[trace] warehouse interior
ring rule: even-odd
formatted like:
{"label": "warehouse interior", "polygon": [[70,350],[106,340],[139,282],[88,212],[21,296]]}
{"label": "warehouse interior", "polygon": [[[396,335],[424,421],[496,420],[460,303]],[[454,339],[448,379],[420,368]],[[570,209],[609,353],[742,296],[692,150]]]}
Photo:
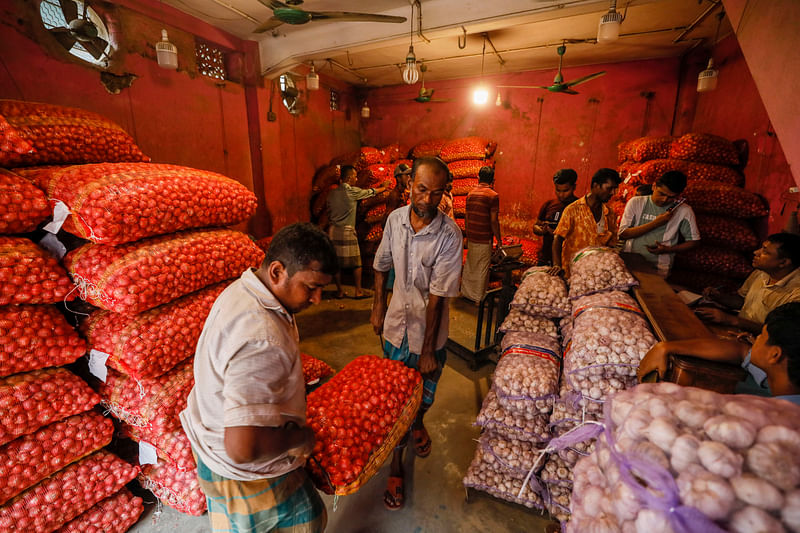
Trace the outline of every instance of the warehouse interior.
{"label": "warehouse interior", "polygon": [[[98,61],[74,56],[51,32],[61,8],[58,0],[0,0],[0,98],[69,106],[95,112],[120,125],[153,161],[220,173],[245,186],[258,200],[253,217],[233,227],[257,240],[269,237],[288,224],[313,220],[314,178],[336,158],[369,147],[401,146],[404,151],[430,139],[487,138],[498,145],[493,157],[502,214],[529,220],[552,194],[552,176],[560,167],[578,171],[577,194],[586,194],[593,173],[600,167],[618,167],[618,145],[635,138],[705,133],[747,142],[749,157],[743,172],[745,189],[762,197],[770,210],[754,222],[758,238],[780,231],[791,217],[792,189],[800,185],[800,53],[800,4],[793,0],[523,0],[485,3],[472,0],[383,0],[367,3],[344,0],[309,0],[286,3],[308,11],[367,12],[406,19],[402,24],[324,20],[296,25],[286,23],[255,33],[275,13],[263,0],[126,0],[77,2],[92,9],[109,44]],[[382,503],[388,469],[387,464],[356,495],[324,496],[330,532],[552,531],[555,522],[546,514],[465,490],[462,481],[481,431],[474,423],[494,367],[488,363],[476,370],[451,353],[438,398],[428,420],[434,451],[429,459],[405,457],[410,479],[405,509],[391,514]],[[360,354],[380,354],[381,346],[369,323],[371,300],[336,299],[329,285],[320,304],[298,315],[301,350],[325,361],[337,371]],[[142,490],[147,509],[132,532],[209,532],[208,517],[183,515]],[[477,308],[460,299],[451,304],[450,333],[466,346],[473,342]],[[612,8],[623,14],[618,40],[598,44],[598,21]],[[603,75],[576,86],[577,95],[544,90],[561,71],[568,81],[603,71]],[[164,29],[177,50],[177,68],[160,67],[156,48]],[[402,80],[409,46],[413,46],[422,79],[410,85]],[[711,66],[718,72],[715,91],[697,92],[698,75]],[[476,88],[488,89],[488,102],[473,103]],[[319,89],[308,87],[316,73]]]}

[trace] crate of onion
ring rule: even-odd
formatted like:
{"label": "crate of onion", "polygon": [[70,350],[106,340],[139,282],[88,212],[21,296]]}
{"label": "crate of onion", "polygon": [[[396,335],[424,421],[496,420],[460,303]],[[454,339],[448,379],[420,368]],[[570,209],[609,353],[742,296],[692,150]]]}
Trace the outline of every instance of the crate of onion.
{"label": "crate of onion", "polygon": [[329,381],[307,397],[307,422],[315,432],[316,442],[313,453],[307,464],[312,478],[319,489],[329,494],[346,495],[355,492],[377,472],[394,448],[408,431],[420,405],[422,393],[422,379],[419,373],[399,362],[364,354],[347,365]]}

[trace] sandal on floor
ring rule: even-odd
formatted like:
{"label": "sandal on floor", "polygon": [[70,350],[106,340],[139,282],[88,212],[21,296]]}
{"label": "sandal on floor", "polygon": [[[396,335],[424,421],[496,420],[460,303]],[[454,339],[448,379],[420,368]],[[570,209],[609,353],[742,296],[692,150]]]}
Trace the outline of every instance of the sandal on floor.
{"label": "sandal on floor", "polygon": [[384,505],[388,510],[393,511],[401,509],[404,505],[404,481],[403,477],[397,476],[390,476],[388,479],[387,488],[384,494]]}
{"label": "sandal on floor", "polygon": [[412,436],[414,440],[414,450],[417,456],[423,458],[429,456],[431,452],[432,443],[429,434],[423,425],[421,428],[412,429]]}

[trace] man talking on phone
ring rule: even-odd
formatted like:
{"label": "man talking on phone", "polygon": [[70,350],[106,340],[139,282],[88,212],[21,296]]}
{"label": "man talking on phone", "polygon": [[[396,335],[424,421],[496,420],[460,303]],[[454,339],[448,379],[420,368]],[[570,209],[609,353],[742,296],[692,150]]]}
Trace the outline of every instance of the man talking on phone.
{"label": "man talking on phone", "polygon": [[624,251],[640,254],[657,268],[660,275],[666,277],[671,269],[675,253],[688,251],[697,246],[700,240],[694,213],[690,206],[678,197],[686,187],[687,179],[686,175],[678,171],[667,171],[654,183],[652,195],[646,196],[637,196],[630,199],[626,206],[621,220],[619,238],[626,241]]}

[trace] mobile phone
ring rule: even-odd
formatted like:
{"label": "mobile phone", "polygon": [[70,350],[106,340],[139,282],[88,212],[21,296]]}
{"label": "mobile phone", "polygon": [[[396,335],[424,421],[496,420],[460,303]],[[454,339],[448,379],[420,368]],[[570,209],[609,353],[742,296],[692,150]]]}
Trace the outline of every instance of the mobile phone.
{"label": "mobile phone", "polygon": [[684,198],[682,198],[680,199],[670,207],[669,206],[668,211],[672,211],[685,202],[687,200]]}

